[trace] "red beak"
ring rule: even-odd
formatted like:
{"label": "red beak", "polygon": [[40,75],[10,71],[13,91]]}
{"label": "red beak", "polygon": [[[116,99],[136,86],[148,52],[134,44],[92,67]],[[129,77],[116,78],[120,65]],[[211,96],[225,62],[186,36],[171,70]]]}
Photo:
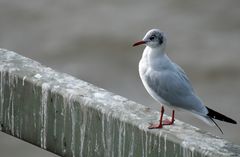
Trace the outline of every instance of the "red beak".
{"label": "red beak", "polygon": [[142,40],[142,41],[137,42],[132,45],[134,47],[139,45],[146,44],[146,42]]}

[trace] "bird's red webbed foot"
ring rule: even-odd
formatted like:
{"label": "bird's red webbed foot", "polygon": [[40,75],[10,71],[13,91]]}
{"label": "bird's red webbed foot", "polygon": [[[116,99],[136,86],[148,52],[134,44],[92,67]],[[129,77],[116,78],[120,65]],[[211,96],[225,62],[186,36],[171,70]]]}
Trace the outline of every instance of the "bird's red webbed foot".
{"label": "bird's red webbed foot", "polygon": [[149,124],[151,125],[147,128],[150,129],[159,129],[163,127],[162,124],[158,123],[154,124]]}
{"label": "bird's red webbed foot", "polygon": [[175,120],[175,112],[173,109],[172,114],[172,118],[170,119],[172,120],[166,119],[162,121],[162,125],[173,125]]}
{"label": "bird's red webbed foot", "polygon": [[164,112],[164,107],[163,106],[161,107],[160,118],[159,123],[155,124],[152,124],[147,128],[152,129],[159,129],[163,127],[163,125],[173,125],[175,120],[175,112],[173,109],[172,114],[172,119],[170,120],[168,119],[162,120]]}

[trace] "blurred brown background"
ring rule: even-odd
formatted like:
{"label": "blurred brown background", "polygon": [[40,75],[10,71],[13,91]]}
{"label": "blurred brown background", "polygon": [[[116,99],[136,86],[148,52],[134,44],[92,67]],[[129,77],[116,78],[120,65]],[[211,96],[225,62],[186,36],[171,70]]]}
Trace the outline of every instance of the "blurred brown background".
{"label": "blurred brown background", "polygon": [[[159,110],[158,104],[148,95],[143,86],[138,75],[138,63],[144,47],[132,48],[132,43],[142,38],[147,31],[152,28],[159,28],[165,32],[168,38],[167,52],[174,61],[183,67],[190,78],[196,91],[208,106],[231,117],[240,123],[240,24],[240,0],[203,0],[199,1],[185,0],[147,0],[68,0],[0,0],[0,47],[15,51],[40,62],[61,72],[67,73],[135,101]],[[14,152],[19,156],[56,156],[11,138],[1,133],[0,138],[0,156],[8,157],[13,156]],[[191,115],[179,112],[176,118],[211,132],[237,144],[240,144],[240,126],[218,122],[224,132],[223,136],[216,127],[212,128],[198,120]]]}

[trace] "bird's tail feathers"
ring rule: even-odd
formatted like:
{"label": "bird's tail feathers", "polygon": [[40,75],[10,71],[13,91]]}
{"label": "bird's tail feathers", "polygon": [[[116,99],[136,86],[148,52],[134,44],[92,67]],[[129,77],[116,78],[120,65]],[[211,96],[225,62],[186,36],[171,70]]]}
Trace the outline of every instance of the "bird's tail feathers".
{"label": "bird's tail feathers", "polygon": [[195,116],[207,124],[211,126],[215,126],[214,125],[219,129],[222,134],[223,134],[223,131],[222,130],[218,125],[213,119],[213,118],[210,117],[206,115],[206,116],[195,114],[194,113]]}
{"label": "bird's tail feathers", "polygon": [[197,114],[193,114],[193,115],[207,124],[211,126],[214,126],[214,124],[208,116],[205,116]]}
{"label": "bird's tail feathers", "polygon": [[209,118],[217,127],[221,132],[223,135],[223,132],[221,128],[219,126],[213,119],[214,118],[209,117]]}
{"label": "bird's tail feathers", "polygon": [[208,111],[207,117],[208,115],[213,122],[213,119],[215,119],[226,122],[234,124],[236,124],[238,123],[234,120],[222,114],[207,107],[206,107]]}

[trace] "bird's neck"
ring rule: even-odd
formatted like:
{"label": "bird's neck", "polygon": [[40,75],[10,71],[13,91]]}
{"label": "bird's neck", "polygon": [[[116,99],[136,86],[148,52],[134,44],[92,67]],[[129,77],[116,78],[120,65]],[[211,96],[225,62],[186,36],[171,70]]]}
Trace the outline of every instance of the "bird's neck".
{"label": "bird's neck", "polygon": [[142,58],[140,62],[145,64],[150,67],[157,70],[167,69],[167,68],[171,67],[171,61],[166,54],[164,50],[165,49],[162,49],[146,47],[142,56]]}
{"label": "bird's neck", "polygon": [[147,54],[146,55],[150,58],[148,59],[153,59],[165,57],[166,56],[165,49],[163,47],[159,47],[153,48],[147,46],[145,49],[145,51]]}

